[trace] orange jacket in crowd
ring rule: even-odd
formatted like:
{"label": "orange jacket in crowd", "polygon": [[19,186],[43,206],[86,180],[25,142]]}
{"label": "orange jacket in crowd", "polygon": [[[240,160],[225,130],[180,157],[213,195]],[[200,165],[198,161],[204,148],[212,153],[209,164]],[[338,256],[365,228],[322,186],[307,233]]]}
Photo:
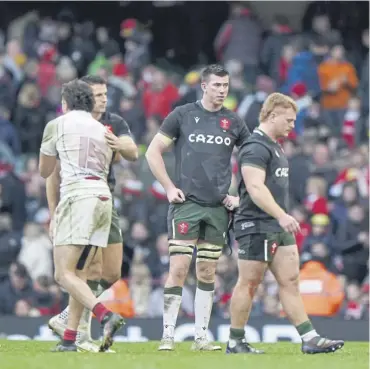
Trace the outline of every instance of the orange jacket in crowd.
{"label": "orange jacket in crowd", "polygon": [[124,317],[129,318],[133,317],[135,314],[133,301],[132,301],[129,288],[125,280],[121,279],[114,284],[104,296],[105,297],[101,299],[103,304],[110,310],[114,312],[119,314]]}
{"label": "orange jacket in crowd", "polygon": [[328,271],[322,263],[314,261],[309,261],[303,265],[303,267],[300,273],[300,290],[306,311],[308,315],[329,317],[337,314],[344,300],[344,292],[340,282],[336,275]]}
{"label": "orange jacket in crowd", "polygon": [[329,60],[320,64],[318,70],[319,77],[322,90],[325,91],[329,90],[332,84],[338,84],[339,86],[335,93],[322,93],[321,104],[324,109],[346,109],[349,100],[352,94],[351,90],[357,89],[358,84],[358,80],[355,69],[351,63],[345,61],[336,63]]}

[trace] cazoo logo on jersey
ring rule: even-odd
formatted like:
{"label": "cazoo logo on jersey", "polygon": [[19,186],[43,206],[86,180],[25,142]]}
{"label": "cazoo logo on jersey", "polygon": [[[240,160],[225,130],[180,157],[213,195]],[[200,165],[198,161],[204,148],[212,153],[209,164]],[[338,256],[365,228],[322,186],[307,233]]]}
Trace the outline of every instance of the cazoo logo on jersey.
{"label": "cazoo logo on jersey", "polygon": [[231,139],[228,137],[216,136],[212,135],[196,134],[190,134],[188,138],[190,142],[199,142],[209,144],[215,144],[219,145],[224,144],[227,146],[231,146]]}
{"label": "cazoo logo on jersey", "polygon": [[277,168],[275,172],[276,177],[288,177],[289,175],[289,168]]}

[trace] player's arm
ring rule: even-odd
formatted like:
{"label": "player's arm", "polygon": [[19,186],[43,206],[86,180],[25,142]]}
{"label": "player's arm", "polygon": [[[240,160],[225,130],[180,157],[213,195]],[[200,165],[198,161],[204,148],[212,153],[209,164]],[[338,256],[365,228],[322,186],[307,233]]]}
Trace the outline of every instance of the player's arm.
{"label": "player's arm", "polygon": [[53,172],[52,173],[46,180],[46,194],[49,210],[49,212],[52,219],[53,217],[60,198],[60,185],[61,181],[60,176],[60,162],[58,159],[57,162]]}
{"label": "player's arm", "polygon": [[242,148],[240,155],[241,172],[247,190],[253,202],[262,210],[274,218],[278,220],[286,214],[284,210],[277,204],[269,189],[265,184],[266,174],[266,170],[270,155],[269,151],[264,146],[257,143],[251,143]]}
{"label": "player's arm", "polygon": [[40,174],[43,178],[47,178],[51,175],[54,170],[56,163],[57,150],[56,149],[56,120],[48,122],[44,130],[42,141],[40,149],[39,164],[39,170]]}
{"label": "player's arm", "polygon": [[132,137],[130,135],[126,134],[118,137],[119,139],[120,148],[118,152],[125,159],[131,161],[136,161],[138,158],[138,148]]}
{"label": "player's arm", "polygon": [[118,162],[122,157],[129,161],[136,161],[139,155],[138,152],[138,148],[131,135],[129,127],[126,121],[122,118],[114,114],[114,124],[116,128],[115,131],[116,135],[111,132],[106,135],[108,143],[113,150],[115,151],[114,156],[114,162]]}
{"label": "player's arm", "polygon": [[250,136],[250,132],[248,127],[244,120],[238,117],[239,123],[239,133],[238,137],[236,141],[236,146],[240,147],[241,146],[244,144],[249,137]]}
{"label": "player's arm", "polygon": [[179,122],[177,109],[176,109],[168,115],[161,125],[160,130],[153,139],[150,144],[145,155],[152,173],[161,184],[167,193],[171,189],[175,188],[174,184],[171,180],[167,172],[164,161],[162,156],[165,151],[167,151],[179,134]]}

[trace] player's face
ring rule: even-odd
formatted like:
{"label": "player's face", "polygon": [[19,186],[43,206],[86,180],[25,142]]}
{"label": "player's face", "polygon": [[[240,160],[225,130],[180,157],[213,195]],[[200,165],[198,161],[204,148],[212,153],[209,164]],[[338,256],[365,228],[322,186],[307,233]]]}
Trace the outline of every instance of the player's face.
{"label": "player's face", "polygon": [[107,86],[104,84],[99,84],[95,85],[91,86],[94,96],[95,100],[94,112],[97,113],[101,114],[105,112],[107,103]]}
{"label": "player's face", "polygon": [[274,118],[274,124],[276,131],[277,136],[280,137],[287,137],[289,134],[294,128],[296,119],[296,115],[295,111],[291,108],[285,109],[280,108],[276,109],[276,114]]}
{"label": "player's face", "polygon": [[202,83],[202,88],[207,98],[212,104],[217,105],[222,105],[228,94],[229,88],[229,76],[220,77],[215,75],[210,75],[208,81]]}

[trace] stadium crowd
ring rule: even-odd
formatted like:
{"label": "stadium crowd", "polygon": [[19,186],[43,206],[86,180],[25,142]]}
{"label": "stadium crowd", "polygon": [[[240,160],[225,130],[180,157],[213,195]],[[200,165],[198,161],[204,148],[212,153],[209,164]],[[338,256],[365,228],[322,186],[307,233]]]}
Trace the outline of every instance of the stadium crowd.
{"label": "stadium crowd", "polygon": [[[201,64],[181,74],[175,66],[156,65],[151,59],[150,46],[154,35],[134,18],[122,21],[120,34],[111,36],[105,27],[96,28],[92,22],[75,23],[68,10],[55,19],[49,17],[41,18],[33,11],[12,22],[0,38],[0,315],[37,316],[58,313],[66,304],[66,296],[53,282],[52,246],[48,236],[49,215],[45,195],[45,181],[38,175],[38,154],[44,125],[60,113],[60,93],[62,84],[85,74],[102,75],[108,82],[108,110],[117,113],[127,120],[135,140],[140,146],[141,156],[137,162],[130,163],[123,160],[114,167],[116,176],[115,205],[119,209],[121,226],[125,239],[122,279],[102,297],[126,316],[161,317],[163,307],[163,287],[169,263],[166,222],[168,203],[166,195],[151,173],[144,157],[145,150],[165,117],[175,106],[194,101],[200,96],[199,73]],[[328,14],[313,14],[309,32],[294,33],[286,16],[276,15],[270,30],[264,29],[247,4],[231,3],[229,19],[222,25],[214,41],[214,53],[230,72],[230,93],[225,105],[238,113],[252,130],[257,126],[259,109],[267,95],[274,91],[280,91],[293,97],[299,108],[294,134],[282,143],[290,162],[292,215],[300,222],[302,231],[297,237],[302,262],[301,289],[308,313],[320,316],[342,316],[348,319],[367,319],[369,303],[369,223],[368,212],[369,190],[368,143],[369,121],[369,29],[363,30],[361,39],[342,40],[346,29],[333,29]],[[237,244],[231,243],[232,254],[227,247],[218,264],[213,315],[228,318],[228,305],[236,278]],[[252,316],[283,316],[274,279],[268,271],[255,297]],[[191,274],[183,292],[182,315],[193,316],[193,296],[196,280]],[[165,161],[170,174],[174,167],[173,154],[165,153]],[[237,192],[235,177],[230,192]],[[235,175],[238,169],[235,158],[232,163]],[[346,43],[357,47],[346,48]]]}

